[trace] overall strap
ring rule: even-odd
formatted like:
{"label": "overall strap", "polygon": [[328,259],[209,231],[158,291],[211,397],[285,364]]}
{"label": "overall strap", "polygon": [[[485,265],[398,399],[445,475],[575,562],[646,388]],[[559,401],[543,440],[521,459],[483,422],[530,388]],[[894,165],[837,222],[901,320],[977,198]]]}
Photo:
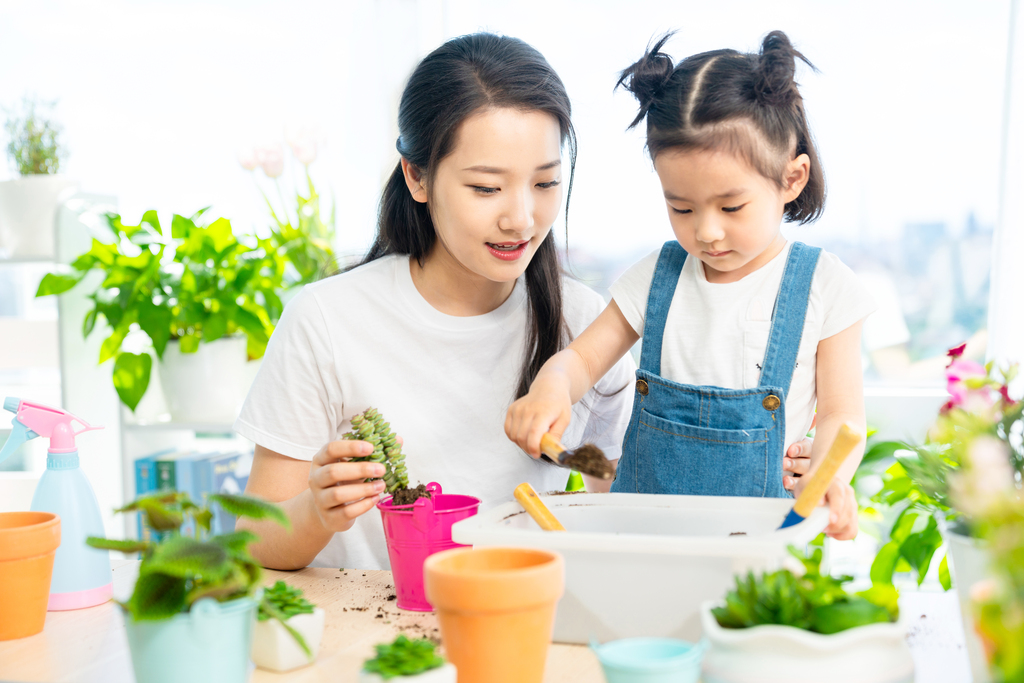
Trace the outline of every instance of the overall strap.
{"label": "overall strap", "polygon": [[788,394],[802,336],[812,281],[821,249],[795,241],[791,247],[775,304],[768,344],[762,367],[759,386],[781,387],[784,394]]}
{"label": "overall strap", "polygon": [[665,242],[661,250],[649,292],[646,309],[639,368],[655,375],[660,375],[663,336],[666,320],[680,274],[687,256],[686,252],[676,240]]}

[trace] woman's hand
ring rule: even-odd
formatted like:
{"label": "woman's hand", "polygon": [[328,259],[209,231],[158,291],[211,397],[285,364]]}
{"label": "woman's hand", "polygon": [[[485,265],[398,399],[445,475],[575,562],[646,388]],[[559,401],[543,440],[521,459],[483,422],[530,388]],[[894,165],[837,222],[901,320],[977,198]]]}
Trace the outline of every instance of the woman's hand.
{"label": "woman's hand", "polygon": [[809,472],[813,440],[809,438],[805,438],[789,446],[783,461],[783,485],[786,490],[793,491],[801,478]]}
{"label": "woman's hand", "polygon": [[540,439],[547,431],[559,439],[571,420],[571,396],[566,386],[556,381],[546,381],[538,375],[527,395],[514,402],[507,412],[505,430],[507,436],[534,459],[540,456]]}
{"label": "woman's hand", "polygon": [[382,477],[385,473],[384,464],[374,462],[351,462],[350,459],[370,455],[373,451],[373,446],[365,441],[339,440],[328,443],[314,456],[310,467],[308,482],[317,516],[324,529],[333,532],[346,531],[353,525],[357,517],[371,510],[379,501],[385,486],[384,480],[364,481],[369,478]]}
{"label": "woman's hand", "polygon": [[[837,540],[850,540],[856,537],[859,531],[858,520],[858,512],[859,508],[854,489],[850,485],[843,482],[838,478],[834,478],[825,494],[824,499],[830,510],[829,515],[829,524],[825,530],[826,535]],[[798,498],[810,477],[800,479],[794,489],[794,495]]]}

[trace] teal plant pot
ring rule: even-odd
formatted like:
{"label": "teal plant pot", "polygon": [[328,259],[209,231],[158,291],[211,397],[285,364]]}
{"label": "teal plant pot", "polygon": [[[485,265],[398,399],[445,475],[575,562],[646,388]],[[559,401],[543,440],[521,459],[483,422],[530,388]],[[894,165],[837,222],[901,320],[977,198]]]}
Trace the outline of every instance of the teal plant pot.
{"label": "teal plant pot", "polygon": [[600,661],[608,683],[697,683],[700,677],[701,663],[706,645],[703,641],[695,645],[686,641],[668,638],[638,637],[613,641],[600,645],[593,642],[591,646]]}
{"label": "teal plant pot", "polygon": [[188,613],[178,614],[170,619],[157,621],[134,621],[126,614],[125,623],[136,683],[247,683],[251,672],[250,657],[254,621],[258,602],[251,598],[241,598],[224,603],[207,598],[196,602]]}

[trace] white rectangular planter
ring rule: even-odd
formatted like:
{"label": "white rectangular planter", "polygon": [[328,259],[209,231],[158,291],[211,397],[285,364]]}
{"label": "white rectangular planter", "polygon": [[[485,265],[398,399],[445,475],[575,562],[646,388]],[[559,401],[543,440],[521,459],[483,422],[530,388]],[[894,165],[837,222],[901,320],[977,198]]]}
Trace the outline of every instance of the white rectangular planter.
{"label": "white rectangular planter", "polygon": [[482,546],[532,547],[559,551],[565,559],[565,593],[557,608],[554,635],[555,642],[588,644],[593,638],[602,642],[630,637],[670,637],[696,642],[702,633],[698,607],[705,600],[723,598],[737,573],[778,569],[790,544],[804,545],[827,526],[827,509],[819,508],[804,522],[781,531],[777,529],[794,503],[792,499],[775,499],[611,493],[582,493],[540,497],[567,529],[566,533],[542,531],[517,502],[512,501],[455,524],[451,530],[454,542]]}
{"label": "white rectangular planter", "polygon": [[303,636],[313,655],[312,659],[308,658],[291,634],[275,619],[257,621],[254,630],[252,650],[252,660],[258,667],[279,672],[289,671],[309,664],[316,659],[323,633],[325,614],[323,609],[316,607],[312,614],[298,614],[288,619],[287,623]]}

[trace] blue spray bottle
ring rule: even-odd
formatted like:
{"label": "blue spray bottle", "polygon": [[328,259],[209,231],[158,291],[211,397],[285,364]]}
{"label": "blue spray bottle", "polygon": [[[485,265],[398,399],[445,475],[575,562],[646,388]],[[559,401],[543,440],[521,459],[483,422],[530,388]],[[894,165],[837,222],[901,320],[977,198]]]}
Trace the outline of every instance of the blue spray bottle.
{"label": "blue spray bottle", "polygon": [[[84,543],[88,536],[106,536],[96,496],[80,467],[75,437],[83,432],[103,428],[92,426],[68,412],[41,404],[9,397],[4,400],[4,409],[15,413],[11,434],[0,453],[1,463],[26,441],[41,436],[50,440],[47,458],[47,468],[36,487],[30,510],[56,513],[61,519],[61,542],[56,552],[48,604],[48,611],[72,610],[101,604],[112,598],[112,574],[108,552],[89,547]],[[71,422],[80,423],[84,427],[75,432]]]}

